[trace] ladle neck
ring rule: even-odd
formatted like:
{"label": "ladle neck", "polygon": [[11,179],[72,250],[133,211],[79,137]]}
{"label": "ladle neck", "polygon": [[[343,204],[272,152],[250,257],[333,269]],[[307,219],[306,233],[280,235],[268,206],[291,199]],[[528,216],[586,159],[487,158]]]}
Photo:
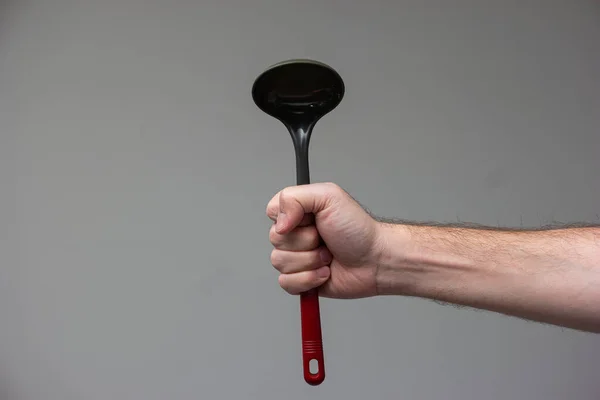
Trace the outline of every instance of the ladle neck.
{"label": "ladle neck", "polygon": [[308,158],[310,139],[312,131],[312,124],[307,126],[291,127],[288,128],[292,137],[296,158],[296,165],[297,185],[309,184],[310,182],[309,160]]}

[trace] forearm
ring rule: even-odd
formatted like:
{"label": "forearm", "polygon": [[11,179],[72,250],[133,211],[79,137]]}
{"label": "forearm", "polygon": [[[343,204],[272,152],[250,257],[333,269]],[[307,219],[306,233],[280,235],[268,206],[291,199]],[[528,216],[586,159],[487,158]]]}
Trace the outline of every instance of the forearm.
{"label": "forearm", "polygon": [[426,298],[493,311],[528,319],[587,331],[600,332],[600,228],[578,228],[534,231],[510,231],[449,227],[417,226],[381,223],[383,250],[377,272],[378,292],[382,295],[399,294]]}

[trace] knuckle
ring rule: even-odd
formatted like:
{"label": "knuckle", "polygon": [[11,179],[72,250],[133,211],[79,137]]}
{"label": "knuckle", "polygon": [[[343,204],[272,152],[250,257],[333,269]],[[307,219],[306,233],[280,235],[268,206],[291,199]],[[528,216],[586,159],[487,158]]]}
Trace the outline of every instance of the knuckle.
{"label": "knuckle", "polygon": [[280,195],[287,194],[285,195],[289,195],[291,191],[293,191],[296,186],[290,186],[292,185],[284,187],[281,191],[280,194]]}
{"label": "knuckle", "polygon": [[285,187],[279,192],[278,199],[279,201],[284,200],[287,196],[289,194],[290,188],[291,187]]}
{"label": "knuckle", "polygon": [[325,185],[325,197],[329,199],[338,198],[346,193],[339,185],[333,182],[326,182]]}
{"label": "knuckle", "polygon": [[328,191],[335,193],[335,192],[339,192],[341,189],[341,187],[337,184],[333,182],[326,182],[323,184],[327,187]]}
{"label": "knuckle", "polygon": [[267,206],[265,211],[267,216],[271,218],[276,217],[278,212],[278,206],[276,202],[271,201]]}
{"label": "knuckle", "polygon": [[282,273],[279,277],[278,281],[281,288],[287,292],[291,294],[298,294],[304,291],[306,291],[318,286],[318,279],[314,273],[307,273],[288,275]]}
{"label": "knuckle", "polygon": [[278,201],[278,206],[281,206],[282,203],[287,205],[288,206],[293,206],[294,202],[295,194],[297,194],[300,189],[299,187],[289,186],[284,188],[279,192]]}
{"label": "knuckle", "polygon": [[297,292],[291,284],[289,279],[287,279],[287,275],[281,274],[278,279],[279,284],[282,289],[290,294],[296,294]]}
{"label": "knuckle", "polygon": [[274,267],[279,270],[283,269],[284,261],[281,252],[275,249],[271,253],[270,257],[270,261],[273,266]]}
{"label": "knuckle", "polygon": [[281,192],[278,192],[271,198],[267,204],[265,211],[268,217],[276,217],[279,211],[279,197]]}
{"label": "knuckle", "polygon": [[272,226],[269,231],[269,241],[270,241],[272,245],[277,246],[279,245],[281,241],[281,237],[280,236],[275,230],[275,225],[272,225]]}

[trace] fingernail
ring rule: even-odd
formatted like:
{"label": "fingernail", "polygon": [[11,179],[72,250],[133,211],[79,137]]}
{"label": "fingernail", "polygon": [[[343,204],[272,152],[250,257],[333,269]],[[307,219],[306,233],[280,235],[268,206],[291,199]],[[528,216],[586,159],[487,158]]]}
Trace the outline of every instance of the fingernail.
{"label": "fingernail", "polygon": [[322,262],[326,264],[328,264],[332,261],[332,257],[333,258],[331,253],[327,248],[323,248],[320,252],[320,257]]}
{"label": "fingernail", "polygon": [[280,212],[278,215],[276,225],[276,231],[281,231],[284,226],[286,216],[284,213]]}
{"label": "fingernail", "polygon": [[328,276],[329,274],[329,267],[323,267],[317,270],[317,275],[319,278],[323,278]]}

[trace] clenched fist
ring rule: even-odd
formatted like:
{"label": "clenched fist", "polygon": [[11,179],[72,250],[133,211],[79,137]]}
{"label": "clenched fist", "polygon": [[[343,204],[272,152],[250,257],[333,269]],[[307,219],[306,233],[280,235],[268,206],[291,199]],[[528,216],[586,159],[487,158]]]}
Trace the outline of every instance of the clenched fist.
{"label": "clenched fist", "polygon": [[268,217],[274,221],[269,234],[270,240],[274,248],[271,255],[271,263],[280,272],[279,285],[290,294],[297,294],[319,286],[320,296],[335,298],[357,298],[377,295],[376,274],[383,246],[379,223],[368,214],[359,204],[337,185],[330,183],[314,183],[314,184],[287,187],[275,195],[268,204],[266,212]]}

